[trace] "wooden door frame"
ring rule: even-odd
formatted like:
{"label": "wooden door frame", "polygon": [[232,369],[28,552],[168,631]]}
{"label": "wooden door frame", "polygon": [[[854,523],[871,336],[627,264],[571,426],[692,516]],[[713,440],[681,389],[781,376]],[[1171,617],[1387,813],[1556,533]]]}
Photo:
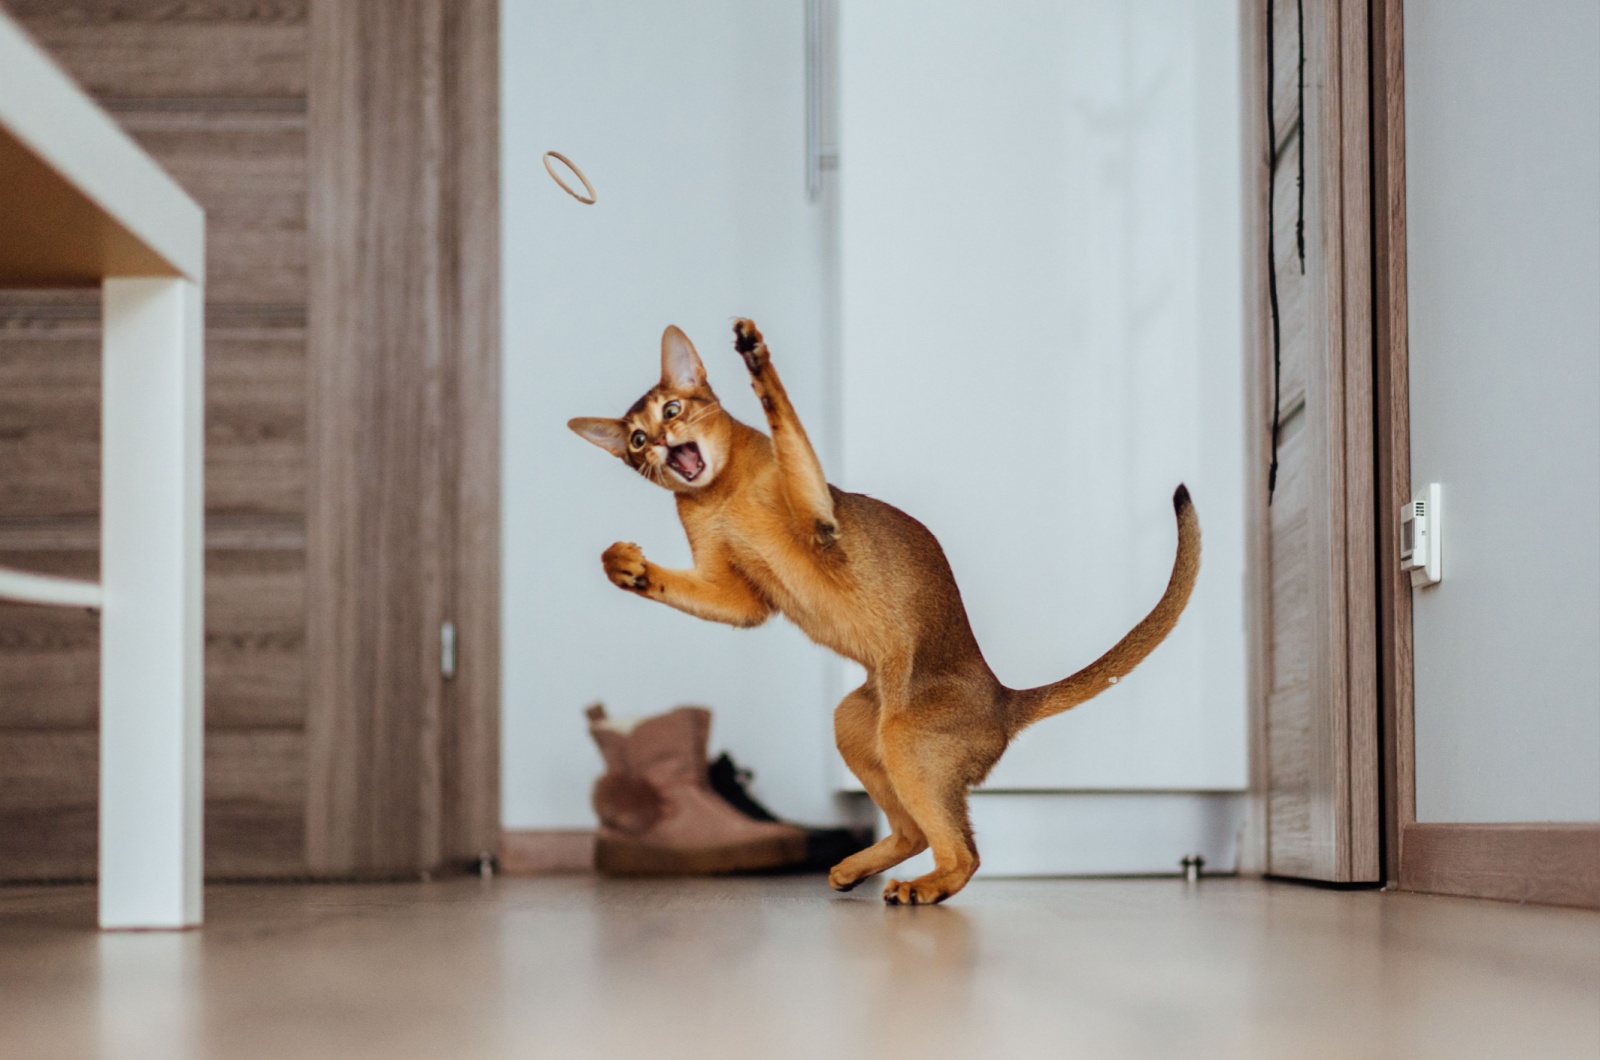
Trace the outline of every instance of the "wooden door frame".
{"label": "wooden door frame", "polygon": [[[309,13],[308,162],[312,238],[308,327],[307,707],[306,858],[311,875],[325,877],[404,877],[473,865],[499,848],[500,521],[498,0],[312,0]],[[454,664],[445,665],[446,622],[453,628]]]}
{"label": "wooden door frame", "polygon": [[1372,153],[1377,505],[1381,693],[1384,749],[1386,876],[1391,889],[1600,908],[1600,825],[1547,823],[1461,824],[1419,823],[1416,819],[1411,585],[1397,563],[1397,512],[1411,494],[1410,473],[1403,0],[1371,0]]}
{"label": "wooden door frame", "polygon": [[[1303,415],[1315,417],[1326,447],[1313,489],[1310,518],[1322,532],[1311,544],[1311,581],[1316,599],[1312,631],[1313,733],[1304,771],[1317,809],[1309,830],[1322,838],[1309,860],[1274,852],[1271,706],[1274,633],[1271,518],[1267,485],[1271,432],[1252,434],[1249,558],[1252,811],[1250,828],[1241,850],[1241,869],[1353,886],[1382,882],[1382,831],[1374,471],[1369,33],[1367,0],[1311,0],[1304,10],[1307,84],[1318,86],[1301,123],[1316,154],[1305,173],[1318,190],[1305,218],[1306,231],[1318,231],[1322,253],[1308,326],[1322,330],[1306,368],[1305,389],[1318,395]],[[1266,72],[1265,5],[1256,2],[1242,8],[1246,134],[1247,266],[1252,278],[1253,362],[1246,405],[1255,424],[1273,423],[1273,353],[1269,329],[1265,199],[1274,176],[1270,158],[1277,148],[1262,105]],[[1285,145],[1294,142],[1281,126],[1275,133]]]}

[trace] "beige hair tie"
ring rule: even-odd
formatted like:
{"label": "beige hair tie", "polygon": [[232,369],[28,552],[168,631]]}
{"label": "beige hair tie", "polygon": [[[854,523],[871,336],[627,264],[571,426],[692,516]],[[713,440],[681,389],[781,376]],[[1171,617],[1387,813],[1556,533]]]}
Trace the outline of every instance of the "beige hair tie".
{"label": "beige hair tie", "polygon": [[[597,196],[595,189],[581,169],[562,153],[555,151],[546,151],[543,157],[544,166],[551,177],[565,191],[583,204],[591,205],[596,202]],[[552,164],[552,159],[560,160],[581,182],[588,195],[586,196],[576,191],[559,176]]]}

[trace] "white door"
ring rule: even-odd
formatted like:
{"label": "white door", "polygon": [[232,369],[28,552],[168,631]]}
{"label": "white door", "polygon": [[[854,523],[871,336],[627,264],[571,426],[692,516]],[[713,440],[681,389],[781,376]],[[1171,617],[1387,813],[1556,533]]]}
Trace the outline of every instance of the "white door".
{"label": "white door", "polygon": [[1171,638],[1129,678],[1098,699],[1023,734],[973,804],[985,872],[1164,872],[1190,851],[1231,868],[1247,779],[1246,649],[1244,603],[1244,379],[1239,20],[1235,4],[1193,0],[1034,0],[841,3],[839,49],[842,460],[833,481],[899,505],[934,530],[951,559],[980,643],[1001,680],[1015,687],[1049,683],[1094,660],[1154,605],[1169,576],[1176,536],[1170,495],[1181,481],[1192,489],[1204,530],[1203,572],[1188,612]]}
{"label": "white door", "polygon": [[[658,563],[687,567],[691,557],[669,495],[571,434],[565,421],[576,415],[619,415],[658,378],[660,333],[675,322],[697,343],[725,406],[748,423],[764,422],[730,335],[733,316],[751,316],[764,327],[801,414],[826,423],[826,210],[806,195],[805,24],[801,4],[752,4],[737,0],[677,0],[655,3],[507,0],[502,5],[502,135],[504,290],[503,822],[510,829],[591,828],[590,786],[600,767],[581,715],[586,703],[601,698],[616,715],[639,715],[697,702],[714,708],[713,752],[724,747],[757,772],[756,794],[785,816],[816,822],[833,815],[830,660],[790,624],[776,620],[753,632],[705,622],[615,590],[600,572],[599,552],[615,540],[637,541]],[[550,148],[567,154],[584,169],[600,193],[595,206],[580,205],[549,180],[540,157]]]}

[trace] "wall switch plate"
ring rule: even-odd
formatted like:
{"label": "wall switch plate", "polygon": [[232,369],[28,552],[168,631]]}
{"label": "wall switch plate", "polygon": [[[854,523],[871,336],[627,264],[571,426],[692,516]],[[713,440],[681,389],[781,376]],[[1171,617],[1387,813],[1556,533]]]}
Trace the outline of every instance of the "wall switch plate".
{"label": "wall switch plate", "polygon": [[1437,584],[1442,578],[1442,544],[1440,510],[1441,485],[1432,482],[1402,507],[1399,540],[1401,570],[1409,572],[1413,587]]}

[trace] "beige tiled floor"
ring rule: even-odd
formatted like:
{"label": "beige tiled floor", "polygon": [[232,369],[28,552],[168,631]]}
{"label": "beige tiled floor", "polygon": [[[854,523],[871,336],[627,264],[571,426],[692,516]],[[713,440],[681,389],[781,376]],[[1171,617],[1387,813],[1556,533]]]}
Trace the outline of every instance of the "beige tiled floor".
{"label": "beige tiled floor", "polygon": [[1189,889],[1176,880],[980,881],[943,908],[885,908],[871,892],[835,897],[818,878],[613,883],[576,877],[383,885],[211,887],[206,928],[183,934],[96,934],[90,888],[0,888],[0,1057],[497,1058],[857,1057],[1464,1058],[1600,1058],[1600,914],[1220,879]]}

